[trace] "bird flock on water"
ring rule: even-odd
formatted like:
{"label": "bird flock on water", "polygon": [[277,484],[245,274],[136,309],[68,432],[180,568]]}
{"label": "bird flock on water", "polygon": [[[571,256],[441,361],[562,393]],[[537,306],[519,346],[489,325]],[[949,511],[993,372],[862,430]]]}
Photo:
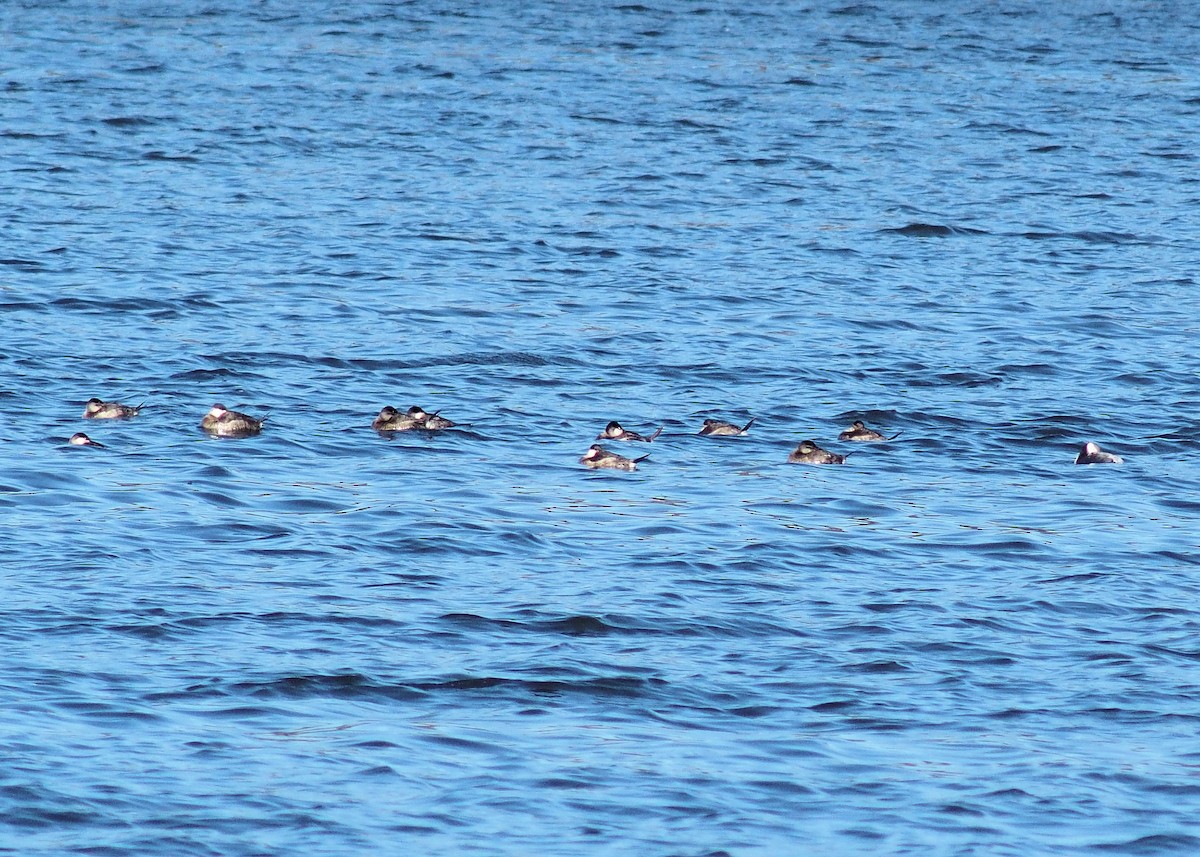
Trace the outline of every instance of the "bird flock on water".
{"label": "bird flock on water", "polygon": [[[432,432],[455,428],[458,424],[442,416],[438,412],[430,413],[416,405],[403,412],[392,406],[384,406],[372,422],[371,427],[382,434],[416,430]],[[240,438],[258,435],[267,420],[228,409],[218,402],[200,420],[200,428],[211,435],[219,437]],[[589,469],[636,470],[638,464],[649,457],[649,453],[636,457],[626,457],[593,442],[578,461]],[[821,448],[813,439],[801,440],[787,458],[788,463],[813,465],[844,464],[848,454],[838,454]],[[83,414],[84,419],[130,419],[139,415],[145,403],[130,406],[93,397],[87,401]],[[627,430],[614,419],[596,437],[597,441],[637,442],[650,443],[662,434],[663,426],[647,435]],[[887,435],[866,426],[862,420],[856,420],[837,436],[841,442],[889,442],[899,437],[900,433]],[[698,434],[711,437],[745,436],[755,421],[754,417],[743,425],[714,418],[705,418]],[[1102,450],[1097,443],[1089,441],[1082,445],[1074,464],[1121,464],[1124,460],[1119,456]],[[104,448],[102,444],[79,431],[68,440],[71,445]]]}

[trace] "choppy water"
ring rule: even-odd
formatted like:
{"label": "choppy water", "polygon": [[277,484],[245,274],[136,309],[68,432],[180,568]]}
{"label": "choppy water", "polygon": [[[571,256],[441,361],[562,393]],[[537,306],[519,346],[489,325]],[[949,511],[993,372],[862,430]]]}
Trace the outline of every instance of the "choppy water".
{"label": "choppy water", "polygon": [[[1194,854],[1200,847],[1200,630],[1196,259],[1200,258],[1198,26],[1188,4],[799,3],[581,4],[29,2],[0,7],[0,160],[6,200],[0,266],[2,650],[0,662],[0,848],[8,853],[181,854]],[[637,473],[588,472],[576,459],[612,418],[637,431],[666,426]],[[835,435],[858,416],[900,439],[856,448],[843,468],[784,464],[802,437],[846,453]],[[381,406],[417,403],[469,425],[447,433],[379,436],[368,425]],[[256,439],[210,440],[196,424],[213,401],[270,418]],[[110,424],[79,419],[89,396],[148,404],[137,420]],[[747,437],[719,440],[694,435],[705,416],[759,420]],[[1126,457],[1123,467],[1074,467],[1076,448],[1089,438]],[[107,449],[67,446],[84,429]]]}

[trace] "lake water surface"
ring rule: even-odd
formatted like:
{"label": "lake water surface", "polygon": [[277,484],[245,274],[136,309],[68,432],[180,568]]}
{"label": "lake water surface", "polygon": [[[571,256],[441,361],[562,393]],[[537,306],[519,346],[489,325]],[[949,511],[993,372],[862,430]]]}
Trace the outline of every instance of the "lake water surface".
{"label": "lake water surface", "polygon": [[[5,199],[0,251],[0,592],[0,852],[27,854],[923,855],[1191,855],[1200,850],[1200,306],[1195,275],[1200,253],[1200,24],[1185,3],[549,3],[17,2],[0,7],[0,163]],[[650,457],[635,473],[588,471],[577,460],[609,419],[660,438],[613,448]],[[387,405],[421,405],[463,424],[450,432],[378,435],[369,423]],[[209,439],[197,425],[214,401],[269,419],[255,439]],[[90,396],[147,406],[129,422],[81,420]],[[851,457],[839,468],[785,463],[803,438]],[[856,418],[900,437],[887,444],[839,444],[837,434]],[[745,437],[714,439],[695,434],[707,416],[756,422]],[[1122,466],[1074,466],[1087,439],[1125,457]],[[84,430],[105,449],[68,446]]]}

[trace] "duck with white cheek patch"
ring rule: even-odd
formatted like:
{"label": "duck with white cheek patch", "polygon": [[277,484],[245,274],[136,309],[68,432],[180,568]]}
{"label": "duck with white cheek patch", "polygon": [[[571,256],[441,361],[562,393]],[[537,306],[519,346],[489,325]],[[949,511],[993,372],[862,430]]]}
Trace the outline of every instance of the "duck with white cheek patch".
{"label": "duck with white cheek patch", "polygon": [[378,431],[385,432],[407,431],[421,427],[421,422],[406,414],[402,414],[395,408],[391,406],[384,406],[372,423],[372,428]]}
{"label": "duck with white cheek patch", "polygon": [[1083,446],[1075,461],[1075,465],[1092,464],[1122,464],[1124,459],[1117,455],[1102,450],[1099,445],[1094,442],[1087,442]]}
{"label": "duck with white cheek patch", "polygon": [[648,437],[625,429],[615,420],[608,423],[604,430],[597,436],[596,440],[611,440],[628,441],[651,442],[661,434],[663,430],[662,425]]}
{"label": "duck with white cheek patch", "polygon": [[223,437],[249,437],[260,433],[266,418],[258,419],[249,416],[243,413],[229,410],[220,404],[215,404],[202,419],[200,426],[203,430],[213,435]]}
{"label": "duck with white cheek patch", "polygon": [[145,403],[134,406],[129,406],[114,402],[105,402],[98,398],[94,397],[87,401],[82,417],[89,419],[127,419],[137,416]]}
{"label": "duck with white cheek patch", "polygon": [[791,463],[821,465],[828,464],[844,464],[846,456],[829,452],[821,448],[813,440],[804,440],[799,443],[795,450],[790,453],[787,460]]}
{"label": "duck with white cheek patch", "polygon": [[635,471],[638,463],[648,458],[648,454],[634,459],[628,458],[607,450],[596,444],[592,444],[580,459],[580,463],[591,469],[615,469],[627,471]]}
{"label": "duck with white cheek patch", "polygon": [[407,416],[416,422],[418,428],[430,431],[437,431],[455,427],[457,424],[446,418],[439,416],[437,412],[430,414],[417,405],[408,409]]}
{"label": "duck with white cheek patch", "polygon": [[889,437],[876,430],[868,428],[862,420],[856,420],[850,427],[840,433],[838,439],[840,441],[869,442],[884,442],[900,437],[900,432]]}

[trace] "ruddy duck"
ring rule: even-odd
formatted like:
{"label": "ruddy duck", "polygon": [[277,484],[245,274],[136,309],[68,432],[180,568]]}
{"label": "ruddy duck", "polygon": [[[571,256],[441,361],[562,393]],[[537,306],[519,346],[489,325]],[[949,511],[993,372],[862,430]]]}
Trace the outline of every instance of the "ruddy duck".
{"label": "ruddy duck", "polygon": [[1123,459],[1117,455],[1103,451],[1098,444],[1091,442],[1087,442],[1083,446],[1075,461],[1075,465],[1107,463],[1118,464],[1123,463]]}
{"label": "ruddy duck", "polygon": [[704,419],[703,425],[699,433],[700,435],[711,436],[730,436],[745,435],[757,418],[751,418],[744,426],[740,426],[716,419]]}
{"label": "ruddy duck", "polygon": [[610,422],[600,434],[598,434],[596,439],[651,442],[661,434],[664,429],[661,425],[655,432],[648,436],[625,430],[616,420]]}
{"label": "ruddy duck", "polygon": [[840,433],[838,440],[843,441],[879,442],[892,440],[899,436],[899,432],[889,437],[875,430],[867,428],[862,420],[855,420],[851,427]]}
{"label": "ruddy duck", "polygon": [[458,425],[448,419],[439,416],[437,412],[430,414],[418,406],[408,408],[407,417],[415,421],[417,428],[433,431],[451,428]]}
{"label": "ruddy duck", "polygon": [[137,416],[145,403],[134,406],[129,406],[114,402],[105,402],[98,398],[94,397],[87,401],[83,414],[83,418],[96,419],[123,419]]}
{"label": "ruddy duck", "polygon": [[820,448],[813,440],[804,440],[788,455],[788,463],[817,464],[843,464],[846,456],[832,453]]}
{"label": "ruddy duck", "polygon": [[638,462],[645,460],[649,455],[644,455],[635,459],[628,458],[604,449],[599,444],[592,444],[580,459],[580,463],[592,469],[616,469],[628,471],[634,471]]}
{"label": "ruddy duck", "polygon": [[222,404],[215,404],[203,418],[199,427],[211,434],[224,437],[246,437],[256,435],[260,433],[266,418],[256,419],[245,414],[227,410]]}
{"label": "ruddy duck", "polygon": [[82,446],[91,446],[101,448],[105,448],[104,445],[93,440],[84,433],[76,433],[70,437],[69,442],[71,445]]}
{"label": "ruddy duck", "polygon": [[395,407],[385,406],[372,423],[372,428],[378,431],[404,431],[421,427],[420,422],[407,414],[401,414]]}

